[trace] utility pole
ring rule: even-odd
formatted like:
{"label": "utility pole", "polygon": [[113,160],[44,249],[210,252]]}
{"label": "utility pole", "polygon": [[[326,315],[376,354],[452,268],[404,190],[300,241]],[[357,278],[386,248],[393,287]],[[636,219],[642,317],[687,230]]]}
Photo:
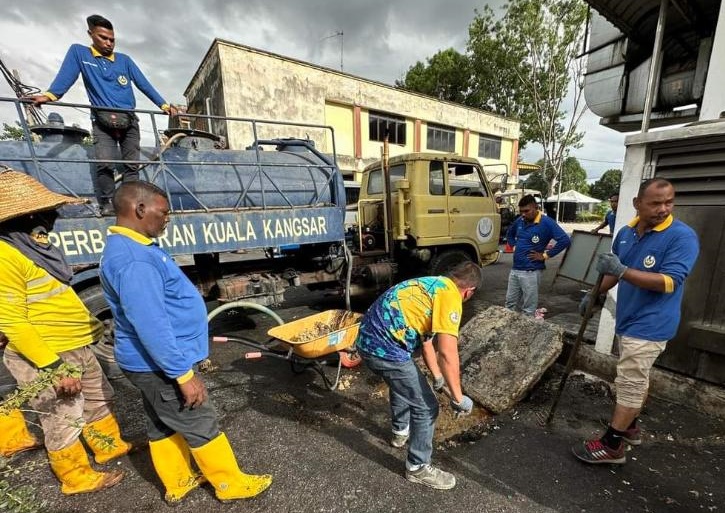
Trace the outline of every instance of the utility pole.
{"label": "utility pole", "polygon": [[340,71],[344,70],[343,62],[344,48],[344,32],[341,30],[332,34],[321,39],[322,41],[336,37],[340,37]]}

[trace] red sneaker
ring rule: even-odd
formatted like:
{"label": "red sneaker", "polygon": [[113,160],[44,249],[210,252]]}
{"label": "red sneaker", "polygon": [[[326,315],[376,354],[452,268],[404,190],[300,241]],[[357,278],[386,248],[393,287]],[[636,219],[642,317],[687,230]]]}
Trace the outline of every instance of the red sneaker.
{"label": "red sneaker", "polygon": [[635,426],[636,427],[626,430],[622,438],[625,442],[633,446],[641,445],[642,442],[641,431],[639,427]]}
{"label": "red sneaker", "polygon": [[624,443],[620,443],[620,446],[616,449],[612,449],[602,443],[600,439],[596,439],[583,442],[582,444],[572,447],[572,451],[575,457],[584,462],[592,464],[610,463],[611,464],[622,464],[626,462],[626,457],[624,453]]}

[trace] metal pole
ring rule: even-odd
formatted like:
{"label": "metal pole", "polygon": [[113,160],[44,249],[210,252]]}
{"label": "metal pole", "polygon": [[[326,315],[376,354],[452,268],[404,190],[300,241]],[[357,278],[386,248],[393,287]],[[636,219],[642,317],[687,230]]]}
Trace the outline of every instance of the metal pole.
{"label": "metal pole", "polygon": [[669,0],[661,0],[657,26],[648,81],[648,86],[641,128],[642,133],[648,133],[653,106],[658,94],[659,83],[660,79],[661,59],[663,35],[666,24],[667,9]]}
{"label": "metal pole", "polygon": [[560,223],[560,210],[561,198],[560,200],[563,178],[563,170],[564,172],[563,161],[559,173],[559,178],[557,198],[556,223]]}
{"label": "metal pole", "polygon": [[384,187],[385,188],[384,195],[385,222],[386,240],[387,249],[390,257],[393,258],[395,252],[394,247],[392,209],[392,197],[389,162],[389,149],[388,134],[386,133],[383,143],[382,154],[382,167]]}
{"label": "metal pole", "polygon": [[340,31],[339,34],[341,38],[340,55],[340,68],[342,72],[343,70],[343,59],[344,39],[344,35],[343,31]]}

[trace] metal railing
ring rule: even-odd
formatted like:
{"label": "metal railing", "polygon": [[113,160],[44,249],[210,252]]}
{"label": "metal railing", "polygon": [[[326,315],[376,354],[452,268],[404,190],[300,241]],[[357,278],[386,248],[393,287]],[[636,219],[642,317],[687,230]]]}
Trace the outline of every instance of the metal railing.
{"label": "metal railing", "polygon": [[[81,197],[68,183],[46,168],[45,164],[52,163],[84,164],[95,165],[103,163],[112,165],[129,164],[138,166],[151,176],[151,180],[165,190],[173,211],[170,186],[175,183],[199,205],[199,209],[178,209],[187,212],[201,211],[208,212],[216,208],[205,204],[191,188],[187,186],[174,171],[175,166],[201,166],[210,168],[231,167],[240,178],[240,189],[228,192],[239,194],[233,210],[251,208],[268,208],[266,197],[268,193],[279,195],[289,208],[298,208],[268,174],[268,168],[317,169],[327,172],[326,179],[319,189],[315,181],[315,192],[310,201],[310,206],[315,205],[329,190],[334,206],[345,206],[344,197],[336,197],[339,189],[332,186],[338,181],[342,184],[343,178],[337,166],[334,128],[327,125],[236,117],[230,117],[183,113],[180,117],[193,120],[220,121],[225,122],[228,128],[230,122],[249,124],[254,141],[249,145],[254,155],[252,162],[211,160],[205,161],[175,160],[169,163],[164,157],[165,148],[159,134],[157,116],[168,116],[161,110],[103,108],[106,110],[144,115],[150,118],[155,144],[157,150],[151,159],[135,160],[86,159],[38,156],[33,140],[32,128],[26,121],[22,107],[32,101],[0,96],[0,104],[13,103],[28,151],[28,156],[14,155],[9,158],[0,150],[0,162],[32,162],[35,178],[42,182],[52,182],[59,191],[72,196]],[[333,153],[329,156],[318,151],[315,146],[302,139],[260,139],[259,135],[261,126],[284,127],[291,129],[310,129],[322,131],[324,137],[328,131]],[[278,162],[272,163],[262,162],[263,147],[268,145],[302,147],[314,155],[319,161],[307,164]],[[258,182],[262,200],[261,205],[242,207],[256,181]],[[46,106],[85,110],[92,111],[93,107],[85,104],[54,102]],[[239,169],[253,167],[254,171],[243,183]],[[265,186],[265,178],[272,188],[268,190]],[[88,209],[93,213],[93,207],[89,205]],[[275,208],[284,208],[276,204]]]}

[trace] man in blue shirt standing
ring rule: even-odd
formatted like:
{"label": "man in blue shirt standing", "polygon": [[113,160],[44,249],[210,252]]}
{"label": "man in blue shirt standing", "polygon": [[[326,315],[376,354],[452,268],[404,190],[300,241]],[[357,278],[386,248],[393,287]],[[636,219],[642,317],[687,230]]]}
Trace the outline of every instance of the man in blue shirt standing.
{"label": "man in blue shirt standing", "polygon": [[605,216],[605,217],[599,225],[590,232],[593,233],[597,233],[603,228],[608,225],[609,229],[609,233],[612,234],[614,233],[614,229],[619,196],[618,194],[614,194],[609,197],[610,209]]}
{"label": "man in blue shirt standing", "polygon": [[[588,463],[611,463],[622,464],[626,461],[624,444],[637,445],[642,443],[637,418],[647,396],[650,370],[655,360],[665,348],[666,342],[676,334],[680,319],[684,282],[695,264],[699,251],[698,237],[691,228],[672,216],[675,193],[672,183],[659,177],[642,182],[634,202],[638,216],[616,234],[611,253],[599,255],[597,270],[605,275],[600,289],[603,293],[618,284],[616,311],[616,331],[620,349],[616,380],[616,405],[608,428],[602,437],[578,444],[571,449],[577,458]],[[585,311],[589,300],[589,294],[582,301],[579,311]]]}
{"label": "man in blue shirt standing", "polygon": [[[145,180],[122,183],[114,197],[114,206],[117,212],[117,225],[111,227],[100,265],[101,283],[115,321],[115,357],[125,376],[141,391],[146,417],[152,463],[166,490],[165,498],[168,503],[176,503],[207,479],[213,486],[217,497],[223,501],[253,497],[263,492],[272,483],[272,476],[245,474],[239,467],[227,437],[219,428],[216,411],[208,396],[204,383],[195,371],[197,364],[208,356],[208,329],[205,304],[197,289],[169,255],[151,239],[162,234],[169,220],[169,205],[163,190]],[[192,455],[201,471],[200,476],[191,468]]]}
{"label": "man in blue shirt standing", "polygon": [[[551,218],[542,214],[538,209],[536,199],[531,195],[525,195],[518,204],[520,215],[512,224],[507,231],[506,238],[507,243],[514,247],[513,266],[509,276],[505,307],[511,310],[519,310],[527,315],[533,316],[537,307],[539,285],[546,260],[560,253],[570,245],[570,239],[561,227]],[[554,247],[549,250],[546,249],[551,240],[555,241]]]}
{"label": "man in blue shirt standing", "polygon": [[[123,112],[103,111],[103,107],[126,109],[134,109],[136,105],[132,83],[160,108],[171,116],[177,116],[177,110],[161,97],[129,56],[114,51],[115,37],[112,22],[99,15],[92,15],[87,18],[88,32],[92,42],[91,47],[75,44],[70,47],[58,73],[46,93],[31,98],[37,105],[58,100],[65,94],[81,74],[91,105],[97,108],[92,110],[93,135],[96,161],[116,160],[116,150],[120,146],[122,159],[129,162],[124,164],[123,181],[138,180],[138,165],[132,162],[140,159],[140,136],[137,116],[133,113]],[[113,163],[99,162],[97,166],[97,196],[102,215],[113,215],[111,199],[115,188]]]}

